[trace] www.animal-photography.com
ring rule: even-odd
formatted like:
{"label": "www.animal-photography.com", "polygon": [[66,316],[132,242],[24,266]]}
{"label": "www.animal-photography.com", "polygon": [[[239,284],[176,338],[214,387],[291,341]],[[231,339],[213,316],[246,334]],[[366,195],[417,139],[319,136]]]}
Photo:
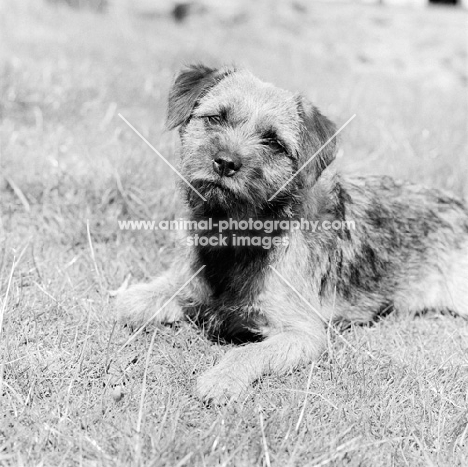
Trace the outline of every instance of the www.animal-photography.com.
{"label": "www.animal-photography.com", "polygon": [[468,6],[464,0],[380,0],[373,1],[235,0],[2,0],[0,12],[0,466],[461,466],[468,465]]}

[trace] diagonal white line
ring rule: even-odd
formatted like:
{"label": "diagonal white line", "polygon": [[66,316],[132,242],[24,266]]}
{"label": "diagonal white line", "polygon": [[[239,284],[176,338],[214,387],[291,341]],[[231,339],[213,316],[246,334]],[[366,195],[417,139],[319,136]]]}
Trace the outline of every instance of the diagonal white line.
{"label": "diagonal white line", "polygon": [[[329,325],[328,320],[312,305],[306,300],[288,280],[276,270],[273,266],[269,265],[269,266],[275,273],[281,279],[293,290],[300,299],[312,309],[320,319],[324,321],[325,324]],[[359,351],[332,326],[329,327],[336,333],[336,335],[344,341],[347,346],[351,348],[355,353]],[[377,360],[371,353],[364,349],[364,350],[373,360]]]}
{"label": "diagonal white line", "polygon": [[204,201],[207,201],[205,197],[180,173],[157,149],[129,122],[126,118],[121,115],[123,114],[118,113],[118,115],[138,136],[158,155],[177,175]]}
{"label": "diagonal white line", "polygon": [[143,325],[139,327],[137,331],[121,346],[117,352],[119,352],[135,339],[137,335],[139,335],[143,330],[162,310],[182,291],[206,266],[207,265],[203,265],[173,294],[171,298],[162,305]]}
{"label": "diagonal white line", "polygon": [[278,193],[282,191],[284,187],[288,184],[308,165],[327,145],[356,117],[356,114],[354,114],[321,146],[297,171],[297,172],[290,177],[268,200],[269,202],[276,197]]}

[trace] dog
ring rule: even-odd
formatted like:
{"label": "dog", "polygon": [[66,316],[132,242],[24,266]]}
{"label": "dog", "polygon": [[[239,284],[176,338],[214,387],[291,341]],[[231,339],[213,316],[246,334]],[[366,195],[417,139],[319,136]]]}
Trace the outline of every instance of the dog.
{"label": "dog", "polygon": [[[229,228],[223,238],[228,240],[224,246],[185,242],[169,270],[149,283],[133,285],[117,297],[116,308],[121,321],[133,327],[141,326],[151,319],[157,323],[169,323],[189,317],[211,335],[245,343],[228,351],[219,363],[198,378],[197,393],[204,400],[219,403],[238,398],[253,382],[266,374],[283,374],[318,358],[325,347],[327,324],[338,319],[367,323],[392,308],[402,313],[416,313],[428,309],[449,310],[468,319],[468,211],[461,201],[437,190],[395,181],[386,176],[346,179],[338,174],[333,163],[337,151],[336,126],[304,97],[263,82],[246,70],[227,67],[217,69],[194,64],[178,73],[169,95],[167,125],[169,129],[178,129],[180,136],[180,173],[184,178],[180,188],[192,221],[215,219],[277,221],[273,233],[280,240],[268,248],[256,245],[238,246],[234,244],[237,231]],[[283,228],[281,221],[315,219],[322,225],[339,221],[344,228],[315,230]],[[209,235],[211,230],[194,226],[188,234]],[[259,235],[257,231],[248,228],[244,233],[248,239]]]}

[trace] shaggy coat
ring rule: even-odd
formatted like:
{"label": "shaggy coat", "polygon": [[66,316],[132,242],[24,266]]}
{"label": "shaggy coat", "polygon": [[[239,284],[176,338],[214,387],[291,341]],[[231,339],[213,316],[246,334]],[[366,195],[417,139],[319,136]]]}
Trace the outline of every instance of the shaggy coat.
{"label": "shaggy coat", "polygon": [[[448,309],[468,318],[468,211],[460,201],[439,191],[394,181],[388,177],[342,179],[330,165],[336,154],[335,125],[304,98],[260,81],[247,71],[225,68],[218,70],[199,65],[190,67],[178,75],[169,95],[168,128],[179,128],[181,142],[180,172],[193,187],[180,183],[191,220],[221,219],[294,220],[306,219],[317,221],[319,226],[338,220],[344,228],[308,230],[277,228],[271,235],[285,240],[268,249],[261,246],[234,246],[234,238],[239,231],[224,231],[227,246],[182,246],[172,268],[150,283],[132,286],[117,298],[117,309],[122,322],[139,327],[153,317],[155,322],[171,322],[189,316],[213,335],[235,340],[250,339],[251,343],[230,350],[218,364],[198,378],[199,397],[219,402],[238,396],[256,379],[267,373],[282,373],[318,357],[325,344],[326,324],[336,319],[365,322],[394,308],[400,312],[412,313],[427,309]],[[210,236],[213,232],[193,229],[187,236]],[[241,234],[253,238],[260,233],[251,229]],[[187,282],[174,299],[166,303]]]}

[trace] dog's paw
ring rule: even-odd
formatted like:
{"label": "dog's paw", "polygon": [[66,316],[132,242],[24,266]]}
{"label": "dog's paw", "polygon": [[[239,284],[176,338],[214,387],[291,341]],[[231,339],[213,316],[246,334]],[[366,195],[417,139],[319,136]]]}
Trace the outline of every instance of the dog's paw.
{"label": "dog's paw", "polygon": [[165,283],[161,278],[148,284],[137,284],[117,294],[115,304],[115,308],[116,318],[122,323],[134,329],[152,322],[157,324],[162,323],[171,323],[182,319],[183,314],[182,310],[175,299],[170,296]]}
{"label": "dog's paw", "polygon": [[116,296],[115,307],[116,316],[119,321],[129,327],[134,329],[144,325],[150,321],[157,323],[170,321],[169,316],[175,319],[174,303],[165,304],[164,297],[150,284],[137,284],[120,293]]}
{"label": "dog's paw", "polygon": [[116,297],[114,308],[117,320],[131,328],[136,328],[144,324],[146,319],[148,318],[152,303],[151,294],[149,294],[146,286],[142,284],[132,286],[126,290],[119,292]]}
{"label": "dog's paw", "polygon": [[217,365],[199,377],[197,381],[197,394],[204,402],[220,405],[225,404],[231,401],[237,400],[242,393],[248,388],[248,383],[242,375],[237,373],[230,368],[225,368],[221,365]]}

